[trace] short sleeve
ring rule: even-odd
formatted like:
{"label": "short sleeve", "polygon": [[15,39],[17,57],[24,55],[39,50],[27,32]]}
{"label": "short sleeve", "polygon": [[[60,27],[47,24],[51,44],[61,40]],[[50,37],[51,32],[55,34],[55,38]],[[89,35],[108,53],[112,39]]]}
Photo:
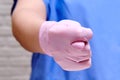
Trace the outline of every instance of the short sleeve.
{"label": "short sleeve", "polygon": [[14,0],[13,3],[11,10],[11,16],[16,6],[17,2],[17,0]]}

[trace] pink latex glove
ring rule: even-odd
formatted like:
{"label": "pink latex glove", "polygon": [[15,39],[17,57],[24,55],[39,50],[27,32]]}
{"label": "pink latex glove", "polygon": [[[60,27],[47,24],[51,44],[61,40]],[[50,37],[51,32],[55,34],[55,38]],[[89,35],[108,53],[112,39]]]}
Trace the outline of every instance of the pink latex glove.
{"label": "pink latex glove", "polygon": [[59,22],[49,21],[47,21],[43,23],[40,29],[39,37],[40,45],[44,52],[50,56],[52,56],[56,62],[57,63],[65,70],[71,71],[82,70],[87,68],[90,67],[91,63],[91,52],[89,42],[88,42],[91,38],[93,33],[92,33],[91,29],[86,28],[82,27],[81,26],[78,22],[70,20],[63,20]]}

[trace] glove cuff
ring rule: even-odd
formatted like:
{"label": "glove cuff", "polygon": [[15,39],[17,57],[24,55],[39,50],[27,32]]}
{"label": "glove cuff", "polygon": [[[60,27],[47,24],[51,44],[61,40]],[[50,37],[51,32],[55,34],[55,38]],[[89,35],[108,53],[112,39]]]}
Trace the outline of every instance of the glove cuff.
{"label": "glove cuff", "polygon": [[39,33],[39,44],[44,53],[50,56],[52,56],[52,55],[49,50],[49,45],[50,47],[48,40],[48,32],[51,27],[56,23],[58,22],[52,21],[46,21],[44,22],[43,22],[40,28]]}

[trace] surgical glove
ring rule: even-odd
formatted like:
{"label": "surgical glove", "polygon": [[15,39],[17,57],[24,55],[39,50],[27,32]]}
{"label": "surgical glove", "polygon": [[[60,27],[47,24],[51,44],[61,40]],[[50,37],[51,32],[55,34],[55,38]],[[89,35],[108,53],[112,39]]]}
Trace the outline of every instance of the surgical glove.
{"label": "surgical glove", "polygon": [[90,45],[88,41],[91,39],[92,35],[93,34],[91,29],[82,27],[78,22],[71,20],[62,20],[58,22],[52,21],[45,21],[42,25],[40,29],[39,36],[39,42],[42,49],[46,54],[53,57],[57,64],[58,63],[64,70],[71,71],[82,70],[90,67],[91,63],[91,52]]}

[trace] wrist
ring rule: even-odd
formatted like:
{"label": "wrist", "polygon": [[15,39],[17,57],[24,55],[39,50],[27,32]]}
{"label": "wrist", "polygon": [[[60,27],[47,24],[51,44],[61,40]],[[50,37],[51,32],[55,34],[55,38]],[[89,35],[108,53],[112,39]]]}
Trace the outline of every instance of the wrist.
{"label": "wrist", "polygon": [[51,27],[56,23],[58,22],[52,21],[44,21],[41,26],[39,30],[39,43],[40,47],[44,53],[50,56],[52,56],[52,54],[51,54],[49,50],[48,52],[48,46],[50,46],[48,40],[48,32]]}

